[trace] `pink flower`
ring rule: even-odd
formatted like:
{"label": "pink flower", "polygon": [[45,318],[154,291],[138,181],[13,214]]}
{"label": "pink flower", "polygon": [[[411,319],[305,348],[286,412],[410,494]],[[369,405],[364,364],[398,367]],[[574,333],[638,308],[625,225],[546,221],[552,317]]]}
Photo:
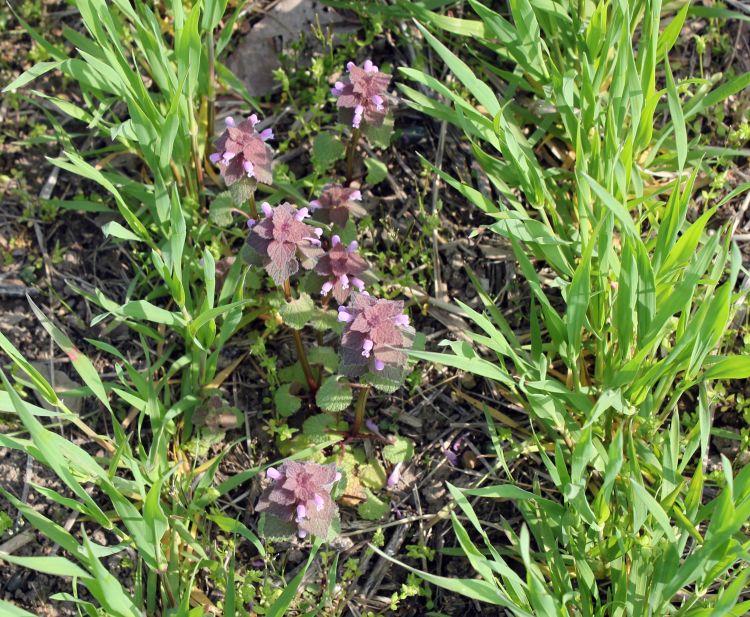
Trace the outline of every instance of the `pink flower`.
{"label": "pink flower", "polygon": [[412,347],[414,330],[409,327],[409,319],[403,312],[403,302],[375,298],[364,292],[353,294],[349,305],[339,307],[338,320],[347,323],[342,334],[341,345],[342,362],[341,371],[345,374],[357,376],[369,371],[387,371],[389,376],[400,373],[407,361],[407,356],[403,349]]}
{"label": "pink flower", "polygon": [[244,178],[253,178],[262,183],[270,185],[273,181],[272,170],[273,151],[265,142],[273,137],[272,129],[266,129],[258,133],[254,127],[260,121],[254,113],[247,119],[238,124],[230,117],[226,118],[226,129],[216,142],[216,152],[210,155],[210,161],[219,166],[221,174],[227,185],[231,185]]}
{"label": "pink flower", "polygon": [[357,242],[353,241],[346,247],[342,244],[338,235],[334,235],[331,240],[331,245],[327,253],[321,257],[315,267],[315,271],[328,278],[321,288],[321,295],[332,293],[333,297],[341,304],[345,302],[354,288],[363,291],[365,285],[360,276],[368,269],[368,264],[357,252]]}
{"label": "pink flower", "polygon": [[388,110],[388,96],[387,89],[390,82],[391,76],[379,72],[378,68],[370,60],[366,60],[361,69],[351,61],[346,66],[348,75],[337,81],[330,92],[337,97],[337,107],[342,110],[345,122],[350,122],[354,128],[360,128],[363,120],[371,126],[378,126],[382,125]]}
{"label": "pink flower", "polygon": [[337,512],[337,508],[331,497],[331,491],[335,483],[342,478],[334,464],[322,465],[312,462],[287,461],[277,469],[271,468],[267,469],[267,475],[273,482],[260,496],[256,509],[295,527],[299,536],[303,538],[310,534],[323,538],[327,537],[330,526]]}
{"label": "pink flower", "polygon": [[300,261],[305,269],[311,269],[323,253],[320,240],[322,229],[311,227],[302,221],[309,216],[307,208],[298,209],[295,205],[285,202],[273,208],[267,203],[263,203],[261,208],[266,218],[252,226],[247,242],[249,246],[261,259],[262,264],[277,285],[282,285],[284,281],[299,270]]}
{"label": "pink flower", "polygon": [[358,189],[350,187],[345,187],[335,184],[325,186],[319,198],[310,202],[310,207],[315,213],[316,218],[327,223],[329,222],[342,227],[346,224],[350,213],[364,214],[364,210],[360,205],[356,203],[362,200],[362,194]]}

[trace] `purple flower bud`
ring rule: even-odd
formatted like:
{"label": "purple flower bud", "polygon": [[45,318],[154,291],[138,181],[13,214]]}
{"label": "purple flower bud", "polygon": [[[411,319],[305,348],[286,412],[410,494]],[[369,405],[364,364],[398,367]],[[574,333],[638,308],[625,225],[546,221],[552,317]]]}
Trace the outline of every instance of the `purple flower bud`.
{"label": "purple flower bud", "polygon": [[296,521],[298,524],[302,523],[305,518],[306,514],[306,509],[305,505],[301,504],[298,504],[296,508]]}
{"label": "purple flower bud", "polygon": [[247,221],[247,224],[248,228],[252,228],[253,226],[257,224],[257,222],[255,219],[251,218],[250,217]]}
{"label": "purple flower bud", "polygon": [[350,280],[351,284],[356,287],[361,291],[364,289],[365,285],[364,281],[359,278],[353,276]]}
{"label": "purple flower bud", "polygon": [[243,163],[243,168],[245,171],[248,177],[253,177],[254,173],[254,165],[249,161],[245,160]]}
{"label": "purple flower bud", "polygon": [[347,248],[348,253],[349,252],[353,252],[357,251],[358,247],[358,243],[355,239],[354,241],[350,242]]}
{"label": "purple flower bud", "polygon": [[354,116],[352,122],[352,126],[355,128],[360,128],[361,123],[365,108],[361,105],[357,105],[354,110]]}
{"label": "purple flower bud", "polygon": [[338,277],[338,280],[341,285],[342,289],[348,289],[349,287],[349,280],[347,274],[343,274]]}
{"label": "purple flower bud", "polygon": [[317,200],[313,200],[309,202],[309,204],[310,208],[314,210],[319,209],[321,206],[320,202]]}
{"label": "purple flower bud", "polygon": [[299,209],[295,215],[295,219],[299,221],[302,221],[310,216],[308,208],[304,207]]}
{"label": "purple flower bud", "polygon": [[456,453],[455,453],[450,450],[445,449],[444,448],[443,453],[445,457],[449,462],[452,466],[457,466],[458,460]]}
{"label": "purple flower bud", "polygon": [[298,536],[300,539],[304,539],[307,535],[307,531],[306,531],[303,529],[299,529],[298,532]]}
{"label": "purple flower bud", "polygon": [[267,202],[263,202],[261,205],[261,209],[265,216],[269,218],[273,216],[273,209],[271,205]]}
{"label": "purple flower bud", "polygon": [[349,61],[346,65],[346,68],[348,72],[351,72],[352,69],[357,67],[353,61]]}
{"label": "purple flower bud", "polygon": [[331,291],[333,287],[333,283],[329,281],[325,281],[327,282],[324,282],[321,288],[321,295],[326,295]]}
{"label": "purple flower bud", "polygon": [[235,120],[230,116],[225,118],[225,123],[226,127],[231,128],[235,128],[236,126]]}
{"label": "purple flower bud", "polygon": [[376,423],[371,419],[367,419],[365,423],[366,427],[373,433],[377,435],[382,436],[382,435]]}
{"label": "purple flower bud", "polygon": [[249,120],[253,127],[255,127],[260,121],[256,114],[251,114],[249,118]]}
{"label": "purple flower bud", "polygon": [[268,468],[266,472],[266,475],[273,480],[279,480],[282,476],[282,474],[277,470],[273,468]]}
{"label": "purple flower bud", "polygon": [[360,191],[359,190],[355,190],[350,194],[349,199],[355,201],[361,201],[362,199],[362,195]]}
{"label": "purple flower bud", "polygon": [[272,128],[266,128],[259,133],[259,137],[264,141],[267,141],[271,139],[274,139],[274,134]]}
{"label": "purple flower bud", "polygon": [[313,498],[314,504],[315,502],[316,509],[318,512],[322,510],[324,506],[325,503],[323,499],[319,494],[315,494]]}
{"label": "purple flower bud", "polygon": [[209,157],[209,159],[213,164],[217,164],[222,158],[222,153],[218,152],[214,152],[216,153],[212,153]]}
{"label": "purple flower bud", "polygon": [[385,367],[385,362],[379,359],[376,359],[374,364],[376,372],[377,371],[382,371]]}
{"label": "purple flower bud", "polygon": [[362,347],[363,350],[361,355],[364,357],[369,358],[374,345],[373,341],[369,339],[365,339],[365,340]]}
{"label": "purple flower bud", "polygon": [[334,482],[338,482],[339,481],[342,479],[342,475],[341,473],[337,471],[334,478]]}
{"label": "purple flower bud", "polygon": [[403,314],[397,314],[393,319],[393,323],[399,326],[403,326],[404,327],[409,325],[409,319],[407,315]]}
{"label": "purple flower bud", "polygon": [[230,151],[225,151],[222,155],[222,161],[226,164],[228,164],[233,159],[237,156],[237,153],[229,152]]}
{"label": "purple flower bud", "polygon": [[400,473],[403,462],[398,462],[394,467],[392,472],[389,476],[387,480],[387,485],[390,489],[394,487],[399,483],[400,477]]}
{"label": "purple flower bud", "polygon": [[341,244],[341,240],[339,235],[333,235],[331,238],[331,245],[335,247]]}
{"label": "purple flower bud", "polygon": [[345,310],[340,310],[345,307],[339,307],[338,316],[338,321],[347,323],[351,321],[354,317]]}

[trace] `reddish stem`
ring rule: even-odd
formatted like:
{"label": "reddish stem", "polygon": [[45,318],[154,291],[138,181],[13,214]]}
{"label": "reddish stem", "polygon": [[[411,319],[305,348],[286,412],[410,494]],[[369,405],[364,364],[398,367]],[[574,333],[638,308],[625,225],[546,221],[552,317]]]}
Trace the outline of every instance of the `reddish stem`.
{"label": "reddish stem", "polygon": [[[303,342],[300,334],[298,330],[290,328],[294,339],[297,355],[303,370],[310,391],[313,395],[320,388],[314,376],[306,354]],[[286,301],[288,302],[292,300],[291,288],[289,278],[284,282],[283,289]]]}

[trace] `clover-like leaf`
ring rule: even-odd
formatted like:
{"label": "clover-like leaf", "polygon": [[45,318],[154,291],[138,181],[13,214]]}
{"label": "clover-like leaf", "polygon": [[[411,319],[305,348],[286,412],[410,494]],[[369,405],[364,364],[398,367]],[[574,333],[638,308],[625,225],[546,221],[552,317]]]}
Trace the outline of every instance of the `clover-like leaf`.
{"label": "clover-like leaf", "polygon": [[220,227],[229,227],[233,222],[232,209],[236,207],[229,191],[225,191],[213,198],[209,207],[209,218],[211,222]]}
{"label": "clover-like leaf", "polygon": [[274,394],[274,402],[278,413],[283,417],[287,417],[295,413],[300,408],[302,403],[301,399],[290,392],[290,388],[291,384],[284,384],[278,388]]}
{"label": "clover-like leaf", "polygon": [[390,508],[389,503],[380,499],[366,489],[365,491],[367,498],[365,501],[359,504],[357,509],[360,517],[366,520],[378,520],[384,517],[388,512]]}
{"label": "clover-like leaf", "polygon": [[306,419],[303,424],[302,430],[304,435],[310,440],[314,442],[322,442],[328,440],[329,436],[326,431],[334,428],[336,424],[335,418],[327,414],[317,414]]}
{"label": "clover-like leaf", "polygon": [[326,378],[316,394],[316,403],[323,410],[331,412],[341,412],[350,406],[353,398],[352,389],[348,383],[339,383],[338,376],[333,375]]}
{"label": "clover-like leaf", "polygon": [[321,132],[315,138],[313,142],[312,153],[312,161],[317,173],[323,174],[330,169],[333,163],[342,158],[345,152],[345,148],[341,141],[328,132]]}
{"label": "clover-like leaf", "polygon": [[414,455],[414,442],[410,439],[400,436],[396,436],[394,443],[384,447],[382,452],[384,457],[390,462],[394,464],[411,460]]}
{"label": "clover-like leaf", "polygon": [[338,334],[342,332],[345,325],[338,320],[337,312],[332,310],[324,310],[318,309],[314,311],[309,323],[314,329],[322,331],[332,331]]}
{"label": "clover-like leaf", "polygon": [[402,370],[400,377],[395,377],[395,371],[389,371],[389,374],[384,374],[384,372],[377,372],[371,371],[362,376],[361,381],[370,384],[376,389],[385,393],[390,394],[396,392],[403,383],[406,372]]}
{"label": "clover-like leaf", "polygon": [[374,186],[386,179],[388,172],[386,165],[380,160],[373,158],[369,158],[364,160],[367,171],[366,181],[368,185]]}
{"label": "clover-like leaf", "polygon": [[378,126],[372,125],[367,125],[364,130],[364,134],[372,145],[377,148],[384,149],[389,148],[394,131],[394,119],[392,115],[387,115],[384,120],[382,125]]}
{"label": "clover-like leaf", "polygon": [[309,350],[308,356],[310,363],[322,365],[327,370],[331,372],[336,372],[339,362],[339,358],[335,349],[329,346],[318,346]]}
{"label": "clover-like leaf", "polygon": [[371,489],[376,490],[383,488],[386,484],[387,476],[386,472],[382,464],[377,459],[369,460],[366,464],[358,466],[357,475],[362,483],[362,484]]}
{"label": "clover-like leaf", "polygon": [[299,330],[305,327],[310,321],[316,311],[314,303],[311,297],[306,293],[302,293],[299,298],[291,300],[280,307],[279,312],[285,324],[294,329]]}

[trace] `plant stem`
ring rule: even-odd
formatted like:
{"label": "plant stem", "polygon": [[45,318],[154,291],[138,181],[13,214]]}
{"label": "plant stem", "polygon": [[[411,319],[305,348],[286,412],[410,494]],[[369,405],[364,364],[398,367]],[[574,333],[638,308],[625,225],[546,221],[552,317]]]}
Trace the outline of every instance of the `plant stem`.
{"label": "plant stem", "polygon": [[[307,381],[310,392],[314,395],[319,388],[318,384],[313,375],[311,367],[308,360],[302,339],[298,330],[290,328],[293,336],[298,357]],[[292,300],[291,288],[289,278],[284,282],[283,289],[286,301],[288,302]],[[254,199],[251,201],[254,207]]]}
{"label": "plant stem", "polygon": [[351,432],[354,435],[358,435],[361,431],[362,426],[365,418],[366,402],[371,388],[368,384],[360,390],[356,404],[355,411],[355,417]]}
{"label": "plant stem", "polygon": [[361,133],[360,129],[354,129],[349,142],[347,145],[346,156],[346,180],[348,184],[353,180],[354,157]]}
{"label": "plant stem", "polygon": [[208,147],[212,142],[215,128],[215,116],[216,112],[215,107],[215,86],[214,82],[215,78],[215,51],[214,34],[212,30],[208,39],[208,81],[207,104],[207,119],[206,142],[206,151]]}
{"label": "plant stem", "polygon": [[[257,220],[258,216],[257,208],[256,203],[255,196],[254,192],[250,195],[249,202],[250,214],[253,219]],[[286,292],[286,286],[285,288],[285,294]],[[288,285],[288,280],[287,283]]]}

